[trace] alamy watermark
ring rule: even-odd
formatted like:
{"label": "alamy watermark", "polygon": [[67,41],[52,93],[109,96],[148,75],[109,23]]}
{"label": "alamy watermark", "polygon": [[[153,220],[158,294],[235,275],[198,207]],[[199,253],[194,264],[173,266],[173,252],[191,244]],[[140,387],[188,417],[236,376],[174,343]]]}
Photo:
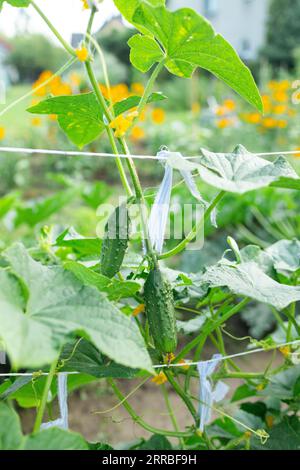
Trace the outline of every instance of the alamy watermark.
{"label": "alamy watermark", "polygon": [[[156,208],[157,218],[157,226],[154,234],[146,230],[144,221],[148,221],[151,209],[147,205],[133,204],[126,205],[126,199],[120,198],[117,206],[110,204],[103,204],[98,207],[97,215],[100,219],[97,225],[96,232],[98,238],[103,239],[106,235],[111,239],[122,239],[127,238],[128,234],[131,240],[144,240],[147,235],[151,238],[163,237],[164,241],[173,240],[179,242],[191,234],[194,228],[197,227],[194,235],[191,239],[191,243],[186,246],[187,250],[193,251],[202,249],[204,244],[204,214],[205,208],[203,204],[196,203],[192,204],[182,204],[175,202],[169,206],[162,204]],[[119,207],[119,211],[115,211],[116,207]],[[166,222],[162,221],[166,216]],[[143,218],[140,216],[143,212]]]}

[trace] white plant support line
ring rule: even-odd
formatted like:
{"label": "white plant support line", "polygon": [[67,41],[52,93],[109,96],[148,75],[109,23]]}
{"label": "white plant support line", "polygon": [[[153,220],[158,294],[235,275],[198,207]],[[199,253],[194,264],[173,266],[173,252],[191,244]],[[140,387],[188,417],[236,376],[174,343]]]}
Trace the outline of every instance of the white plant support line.
{"label": "white plant support line", "polygon": [[[241,352],[236,354],[224,356],[220,357],[219,361],[224,361],[230,359],[247,356],[253,354],[272,351],[279,349],[286,346],[300,345],[300,339],[285,343],[279,344],[273,347],[265,348],[260,348]],[[178,367],[197,366],[201,363],[207,363],[205,364],[213,363],[216,359],[212,359],[205,361],[191,362],[187,361],[184,363],[159,364],[155,365],[152,367],[155,369]],[[26,376],[30,377],[37,376],[47,376],[49,372],[40,372],[36,372],[20,373],[0,373],[0,377],[13,377]],[[81,372],[71,371],[69,372],[63,372],[68,375],[74,375],[79,374]]]}

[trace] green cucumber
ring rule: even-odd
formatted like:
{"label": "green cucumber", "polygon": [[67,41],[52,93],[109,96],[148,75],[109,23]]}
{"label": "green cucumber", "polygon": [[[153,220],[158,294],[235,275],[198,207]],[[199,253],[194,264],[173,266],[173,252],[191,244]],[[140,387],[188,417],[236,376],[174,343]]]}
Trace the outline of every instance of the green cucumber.
{"label": "green cucumber", "polygon": [[102,243],[100,263],[101,265],[100,270],[103,275],[109,278],[113,277],[120,271],[129,242],[129,226],[130,222],[127,204],[119,205],[108,220],[105,229],[105,235]]}
{"label": "green cucumber", "polygon": [[150,332],[153,338],[155,346],[161,353],[168,354],[172,353],[176,350],[177,344],[176,320],[173,294],[171,286],[167,280],[164,277],[159,268],[155,268],[149,272],[144,288],[145,310],[149,324]]}

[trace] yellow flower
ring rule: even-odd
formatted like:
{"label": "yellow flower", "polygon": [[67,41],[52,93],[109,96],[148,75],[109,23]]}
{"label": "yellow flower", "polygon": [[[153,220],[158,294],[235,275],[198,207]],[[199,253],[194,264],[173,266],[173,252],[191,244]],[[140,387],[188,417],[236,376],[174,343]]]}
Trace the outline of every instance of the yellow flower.
{"label": "yellow flower", "polygon": [[221,129],[224,129],[228,127],[232,124],[232,120],[227,118],[224,118],[217,121],[217,127]]}
{"label": "yellow flower", "polygon": [[192,105],[192,113],[196,115],[200,113],[201,109],[201,107],[199,103],[198,102],[194,102]]}
{"label": "yellow flower", "polygon": [[273,96],[275,100],[276,101],[281,103],[285,103],[287,102],[289,98],[287,93],[285,92],[287,91],[278,90],[280,91],[276,91]]}
{"label": "yellow flower", "polygon": [[158,124],[162,124],[165,120],[165,112],[163,109],[159,108],[155,108],[152,112],[152,119],[154,123]]}
{"label": "yellow flower", "polygon": [[234,111],[236,109],[236,105],[234,101],[232,99],[228,99],[224,101],[223,105],[226,109],[230,111]]}
{"label": "yellow flower", "polygon": [[295,150],[296,154],[295,152],[294,157],[300,158],[300,147],[296,148]]}
{"label": "yellow flower", "polygon": [[131,112],[133,113],[129,113],[126,117],[123,115],[121,115],[116,118],[110,123],[109,127],[115,130],[115,137],[119,138],[123,137],[131,126],[133,119],[137,116],[137,112]]}
{"label": "yellow flower", "polygon": [[135,141],[142,140],[145,136],[145,130],[138,126],[134,126],[131,133],[131,138]]}
{"label": "yellow flower", "polygon": [[261,391],[265,389],[265,384],[263,383],[261,383],[257,385],[256,389],[257,391]]}
{"label": "yellow flower", "polygon": [[49,120],[54,121],[58,120],[57,119],[57,115],[53,114],[49,114],[51,115],[48,115]]}
{"label": "yellow flower", "polygon": [[79,61],[84,62],[86,62],[89,57],[89,53],[87,48],[84,46],[79,47],[81,48],[76,49],[76,55]]}
{"label": "yellow flower", "polygon": [[31,119],[31,122],[32,126],[37,127],[41,126],[42,122],[41,118],[37,117],[35,117]]}
{"label": "yellow flower", "polygon": [[144,312],[145,308],[145,305],[143,304],[141,304],[137,306],[132,313],[132,316],[135,317],[139,315],[140,313]]}
{"label": "yellow flower", "polygon": [[162,372],[159,373],[159,374],[154,377],[151,381],[157,385],[161,385],[165,383],[167,380],[167,379],[166,375]]}
{"label": "yellow flower", "polygon": [[271,415],[267,415],[265,419],[266,421],[266,425],[267,423],[268,428],[272,428],[274,425],[274,417]]}
{"label": "yellow flower", "polygon": [[186,361],[182,359],[183,360],[181,360],[177,363],[181,364],[185,364],[181,367],[183,368],[181,369],[188,370],[190,366],[189,365]]}
{"label": "yellow flower", "polygon": [[287,120],[283,119],[281,119],[277,121],[277,126],[282,129],[286,128],[288,124]]}
{"label": "yellow flower", "polygon": [[5,128],[1,126],[0,127],[0,140],[3,140],[5,137]]}
{"label": "yellow flower", "polygon": [[215,114],[220,117],[221,117],[227,114],[227,109],[223,106],[218,106],[216,109]]}
{"label": "yellow flower", "polygon": [[280,115],[284,114],[287,110],[287,106],[283,104],[278,105],[274,106],[273,110],[274,114]]}
{"label": "yellow flower", "polygon": [[287,358],[289,357],[290,353],[290,347],[288,346],[284,346],[280,348],[279,349],[279,350],[284,357]]}
{"label": "yellow flower", "polygon": [[262,124],[264,128],[269,129],[275,128],[277,125],[277,120],[271,117],[267,117],[263,119]]}
{"label": "yellow flower", "polygon": [[134,82],[136,83],[132,83],[131,88],[132,92],[137,95],[141,96],[145,93],[144,92],[145,89],[143,84],[138,82]]}
{"label": "yellow flower", "polygon": [[261,122],[262,117],[259,113],[255,113],[255,112],[253,113],[249,113],[243,116],[246,121],[247,122],[253,124],[257,124]]}
{"label": "yellow flower", "polygon": [[84,10],[89,9],[89,5],[88,0],[81,0],[82,4],[83,4],[83,8]]}
{"label": "yellow flower", "polygon": [[264,110],[265,113],[269,113],[271,111],[272,103],[270,97],[267,95],[262,95],[262,99]]}

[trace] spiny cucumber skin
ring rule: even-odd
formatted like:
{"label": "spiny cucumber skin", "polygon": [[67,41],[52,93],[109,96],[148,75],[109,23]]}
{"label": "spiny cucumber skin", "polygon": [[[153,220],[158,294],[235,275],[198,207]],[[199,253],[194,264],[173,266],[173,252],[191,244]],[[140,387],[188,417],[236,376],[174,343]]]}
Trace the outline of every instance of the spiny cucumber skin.
{"label": "spiny cucumber skin", "polygon": [[156,269],[151,270],[145,283],[144,289],[145,305],[145,309],[149,324],[150,331],[157,349],[164,354],[169,354],[175,352],[177,345],[177,337],[174,301],[172,289],[168,281],[163,276],[161,272],[157,267]]}
{"label": "spiny cucumber skin", "polygon": [[[122,205],[115,210],[108,222],[105,229],[105,236],[102,243],[100,265],[101,263],[100,273],[107,277],[112,279],[120,270],[128,247],[129,235],[129,215],[126,206]],[[120,217],[120,211],[123,211]],[[112,227],[113,231],[109,229]]]}

